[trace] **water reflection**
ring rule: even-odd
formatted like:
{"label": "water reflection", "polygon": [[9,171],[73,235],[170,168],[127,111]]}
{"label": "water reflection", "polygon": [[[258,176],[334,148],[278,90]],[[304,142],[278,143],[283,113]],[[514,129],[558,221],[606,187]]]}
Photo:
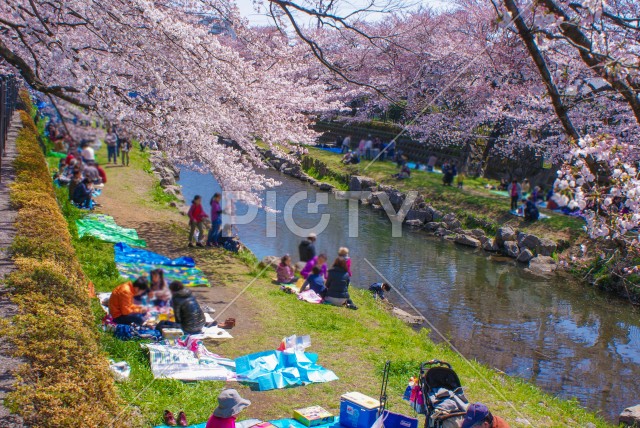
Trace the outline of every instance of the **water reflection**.
{"label": "water reflection", "polygon": [[[565,277],[552,280],[532,279],[511,264],[490,262],[486,255],[413,232],[405,232],[402,238],[392,238],[390,225],[384,214],[365,209],[359,211],[359,238],[348,238],[348,202],[330,197],[329,204],[320,206],[317,214],[307,214],[305,202],[294,207],[294,217],[299,227],[313,227],[323,213],[331,214],[330,226],[319,236],[317,247],[320,252],[327,252],[331,261],[340,246],[348,246],[351,251],[355,284],[363,287],[380,280],[364,261],[365,257],[393,283],[401,288],[406,297],[467,357],[474,358],[510,374],[532,381],[546,390],[564,397],[576,397],[588,408],[599,410],[612,421],[624,407],[637,404],[640,384],[631,379],[640,379],[640,320],[637,311],[625,304],[573,283]],[[265,211],[260,211],[255,221],[239,227],[240,239],[259,257],[289,253],[296,258],[299,239],[287,229],[280,213],[276,217],[276,238],[265,238]],[[183,169],[180,182],[188,201],[198,192],[206,202],[219,187],[212,178]],[[283,183],[277,190],[277,207],[282,211],[287,196],[302,190],[309,191],[308,202],[315,201],[316,188],[271,171]]]}

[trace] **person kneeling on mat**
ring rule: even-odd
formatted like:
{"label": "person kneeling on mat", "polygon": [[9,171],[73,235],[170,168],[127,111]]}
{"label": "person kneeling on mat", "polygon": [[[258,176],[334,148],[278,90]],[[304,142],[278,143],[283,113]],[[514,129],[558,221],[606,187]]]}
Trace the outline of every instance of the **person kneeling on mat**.
{"label": "person kneeling on mat", "polygon": [[109,312],[116,324],[133,324],[142,325],[148,308],[134,304],[134,297],[144,295],[148,290],[148,282],[146,278],[140,277],[132,283],[130,281],[122,284],[114,289],[109,300]]}
{"label": "person kneeling on mat", "polygon": [[166,328],[181,328],[185,334],[201,334],[206,322],[204,313],[191,290],[187,289],[180,281],[173,281],[169,286],[172,296],[172,304],[175,318],[175,322],[165,321],[161,321],[156,327],[157,331]]}
{"label": "person kneeling on mat", "polygon": [[357,309],[357,308],[350,298],[348,290],[350,279],[347,268],[347,260],[343,257],[337,257],[334,262],[333,267],[328,272],[328,278],[326,282],[327,292],[325,299],[325,301],[335,306],[345,306],[351,309]]}

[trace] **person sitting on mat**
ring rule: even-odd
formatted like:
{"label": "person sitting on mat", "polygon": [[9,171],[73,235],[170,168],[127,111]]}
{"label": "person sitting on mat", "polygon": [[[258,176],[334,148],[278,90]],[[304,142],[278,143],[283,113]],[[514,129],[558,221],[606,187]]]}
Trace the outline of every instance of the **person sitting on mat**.
{"label": "person sitting on mat", "polygon": [[300,273],[302,277],[306,279],[310,274],[314,266],[318,266],[321,272],[322,276],[326,279],[328,274],[327,273],[327,264],[326,266],[327,256],[324,254],[320,254],[314,257],[308,261]]}
{"label": "person sitting on mat", "polygon": [[84,178],[74,189],[74,191],[72,199],[75,204],[81,208],[92,209],[92,199],[93,185],[88,178]]}
{"label": "person sitting on mat", "polygon": [[122,284],[114,289],[109,300],[109,312],[116,324],[133,324],[142,325],[147,311],[147,308],[134,304],[134,297],[144,295],[148,290],[148,282],[146,278],[140,277],[132,283],[130,281]]}
{"label": "person sitting on mat", "polygon": [[221,392],[218,397],[218,405],[208,420],[206,424],[205,428],[236,428],[236,417],[240,412],[251,404],[250,400],[243,399],[235,389],[226,389]]}
{"label": "person sitting on mat", "polygon": [[169,286],[172,296],[172,303],[175,319],[175,325],[172,327],[180,328],[187,334],[200,334],[206,322],[204,313],[191,290],[187,289],[180,281],[173,281]]}
{"label": "person sitting on mat", "polygon": [[300,293],[304,292],[308,287],[315,292],[315,293],[324,298],[327,292],[324,279],[321,274],[320,268],[317,266],[312,267],[312,273],[308,276],[302,285],[299,291]]}
{"label": "person sitting on mat", "polygon": [[166,282],[164,278],[164,273],[162,269],[155,269],[150,272],[150,278],[151,280],[149,294],[148,296],[153,305],[163,307],[168,305],[171,300],[172,295]]}
{"label": "person sitting on mat", "polygon": [[291,264],[291,257],[287,254],[281,258],[281,261],[276,270],[277,276],[277,282],[280,284],[289,284],[295,282],[296,279],[294,274],[294,270]]}

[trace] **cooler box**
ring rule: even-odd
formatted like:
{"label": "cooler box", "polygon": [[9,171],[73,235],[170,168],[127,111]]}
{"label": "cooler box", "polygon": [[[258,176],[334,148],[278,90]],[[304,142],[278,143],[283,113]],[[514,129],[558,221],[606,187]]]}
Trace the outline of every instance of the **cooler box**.
{"label": "cooler box", "polygon": [[387,411],[384,411],[384,428],[418,428],[418,420],[404,415]]}
{"label": "cooler box", "polygon": [[312,406],[304,409],[294,410],[293,415],[294,419],[298,421],[308,427],[312,427],[327,424],[333,421],[333,415],[320,406]]}
{"label": "cooler box", "polygon": [[341,396],[340,415],[340,424],[350,428],[370,428],[377,418],[377,414],[380,407],[380,402],[376,399],[367,396],[358,392],[351,392]]}

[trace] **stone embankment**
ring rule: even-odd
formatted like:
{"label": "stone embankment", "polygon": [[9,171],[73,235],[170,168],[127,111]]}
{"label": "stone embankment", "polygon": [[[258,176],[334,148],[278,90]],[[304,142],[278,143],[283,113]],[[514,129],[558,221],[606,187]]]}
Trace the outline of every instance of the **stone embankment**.
{"label": "stone embankment", "polygon": [[149,160],[151,164],[151,171],[155,177],[159,180],[159,184],[165,193],[176,198],[178,202],[172,200],[169,205],[176,208],[182,209],[186,203],[180,185],[176,183],[179,180],[180,170],[170,162],[162,152],[153,150],[149,152]]}
{"label": "stone embankment", "polygon": [[[553,256],[558,249],[557,243],[552,240],[517,231],[507,226],[499,227],[495,236],[490,236],[482,229],[462,229],[462,222],[452,213],[444,213],[433,207],[419,194],[406,213],[403,222],[410,227],[421,230],[456,244],[473,248],[496,255],[513,259],[525,267],[526,271],[534,275],[546,277],[554,274],[558,266]],[[375,210],[384,210],[384,202],[388,201],[396,212],[402,207],[408,195],[390,186],[381,185],[371,178],[363,176],[352,176],[348,177],[333,177],[339,181],[348,182],[348,190],[352,192],[362,192],[361,203]],[[309,183],[322,190],[336,193],[340,192],[335,186],[318,180],[305,173],[302,166],[282,158],[270,150],[263,150],[262,154],[271,166],[285,174]],[[302,161],[308,163],[323,176],[330,175],[329,171],[322,172],[323,163],[306,158]]]}

